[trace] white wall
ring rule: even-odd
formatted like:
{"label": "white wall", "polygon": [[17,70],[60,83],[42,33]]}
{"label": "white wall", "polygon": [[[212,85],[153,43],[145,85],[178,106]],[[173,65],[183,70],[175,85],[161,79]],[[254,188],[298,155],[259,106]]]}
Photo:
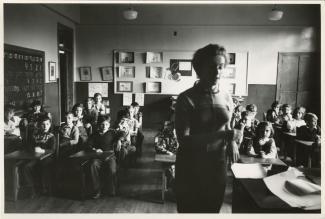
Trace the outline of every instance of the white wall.
{"label": "white wall", "polygon": [[57,28],[57,24],[60,23],[65,25],[74,29],[75,24],[45,7],[38,4],[32,4],[28,5],[24,4],[4,4],[4,43],[25,47],[43,51],[45,52],[45,81],[48,82],[48,62],[51,61],[58,63],[58,51]]}
{"label": "white wall", "polygon": [[[228,51],[248,52],[248,84],[268,84],[272,85],[276,84],[277,66],[278,52],[309,52],[318,50],[315,38],[303,39],[301,32],[305,27],[293,26],[231,26],[227,27],[223,26],[182,26],[134,25],[136,26],[128,25],[121,26],[115,25],[85,25],[77,27],[76,41],[77,45],[76,56],[76,69],[81,66],[92,66],[93,81],[101,81],[99,67],[103,66],[112,65],[112,55],[114,49],[121,50],[146,50],[150,51],[154,50],[189,51],[193,51],[210,43],[218,43],[226,47]],[[79,82],[79,74],[75,74],[75,79]],[[173,31],[177,31],[177,36],[173,36]]]}

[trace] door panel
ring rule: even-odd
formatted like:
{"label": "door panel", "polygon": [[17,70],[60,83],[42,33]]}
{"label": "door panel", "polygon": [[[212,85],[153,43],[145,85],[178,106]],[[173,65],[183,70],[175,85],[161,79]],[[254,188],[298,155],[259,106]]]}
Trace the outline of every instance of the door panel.
{"label": "door panel", "polygon": [[297,106],[303,106],[307,108],[307,110],[311,110],[310,109],[313,104],[313,98],[311,98],[312,94],[312,92],[308,91],[301,91],[303,92],[298,92],[297,95]]}
{"label": "door panel", "polygon": [[313,89],[313,85],[315,84],[316,74],[315,57],[311,55],[307,54],[305,55],[301,55],[299,61],[299,68],[298,91],[309,91]]}
{"label": "door panel", "polygon": [[277,99],[280,100],[280,94],[283,92],[288,92],[286,91],[295,92],[297,91],[297,87],[298,71],[299,56],[294,54],[293,55],[289,54],[279,54],[278,72],[277,83]]}

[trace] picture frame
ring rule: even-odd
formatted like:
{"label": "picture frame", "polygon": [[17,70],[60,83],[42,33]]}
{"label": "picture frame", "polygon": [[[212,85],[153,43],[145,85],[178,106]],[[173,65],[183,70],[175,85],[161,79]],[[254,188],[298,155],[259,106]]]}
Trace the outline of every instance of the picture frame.
{"label": "picture frame", "polygon": [[117,92],[133,92],[133,82],[131,81],[117,81]]}
{"label": "picture frame", "polygon": [[228,53],[229,62],[227,63],[230,65],[235,65],[236,63],[236,53]]}
{"label": "picture frame", "polygon": [[118,77],[121,78],[135,78],[135,66],[119,66],[118,69]]}
{"label": "picture frame", "polygon": [[56,62],[49,61],[49,70],[48,68],[49,74],[49,81],[52,82],[56,81]]}
{"label": "picture frame", "polygon": [[79,67],[80,79],[80,81],[91,81],[92,79],[91,71],[91,67],[90,66],[86,66],[84,67]]}
{"label": "picture frame", "polygon": [[192,76],[192,60],[188,59],[170,59],[170,69],[172,73],[173,74],[180,73],[181,76]]}
{"label": "picture frame", "polygon": [[161,91],[162,87],[161,82],[145,82],[145,92],[148,93],[161,93]]}
{"label": "picture frame", "polygon": [[148,66],[147,69],[147,73],[148,71],[147,76],[150,78],[163,78],[163,67],[159,66]]}
{"label": "picture frame", "polygon": [[221,74],[221,78],[228,79],[235,79],[236,77],[236,67],[232,67],[228,66],[225,68],[224,68]]}
{"label": "picture frame", "polygon": [[122,63],[120,64],[127,63],[134,63],[134,52],[119,52],[118,55],[118,63]]}
{"label": "picture frame", "polygon": [[104,81],[112,82],[113,80],[113,67],[111,66],[103,66],[105,67],[101,67],[100,70],[103,82]]}
{"label": "picture frame", "polygon": [[236,88],[236,84],[234,83],[229,83],[228,87],[227,88],[228,93],[232,95],[235,95]]}
{"label": "picture frame", "polygon": [[146,58],[145,56],[146,63],[161,63],[163,60],[163,53],[161,52],[146,52]]}

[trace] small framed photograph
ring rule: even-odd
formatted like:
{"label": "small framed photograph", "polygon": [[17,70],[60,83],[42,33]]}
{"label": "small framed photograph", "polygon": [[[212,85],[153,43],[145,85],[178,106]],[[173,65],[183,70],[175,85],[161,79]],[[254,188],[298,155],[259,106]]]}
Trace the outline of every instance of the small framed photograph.
{"label": "small framed photograph", "polygon": [[236,63],[236,53],[228,53],[229,61],[229,63],[227,64],[231,65],[235,65]]}
{"label": "small framed photograph", "polygon": [[161,52],[146,52],[146,63],[161,63],[163,59],[163,53]]}
{"label": "small framed photograph", "polygon": [[145,85],[145,92],[148,93],[161,93],[161,82],[146,82]]}
{"label": "small framed photograph", "polygon": [[119,52],[118,55],[118,63],[134,63],[134,52]]}
{"label": "small framed photograph", "polygon": [[80,77],[80,81],[88,81],[92,80],[91,69],[91,67],[89,66],[85,67],[80,67],[79,69]]}
{"label": "small framed photograph", "polygon": [[228,89],[227,89],[229,94],[234,95],[235,95],[236,84],[235,83],[231,83],[228,85]]}
{"label": "small framed photograph", "polygon": [[235,79],[236,77],[236,67],[232,67],[228,66],[224,69],[223,70],[221,74],[221,78],[230,79]]}
{"label": "small framed photograph", "polygon": [[119,66],[118,69],[118,77],[121,78],[135,78],[135,66]]}
{"label": "small framed photograph", "polygon": [[133,92],[133,82],[131,81],[117,81],[117,92]]}
{"label": "small framed photograph", "polygon": [[107,81],[112,82],[113,80],[113,70],[112,66],[104,66],[106,67],[101,67],[100,69],[102,77],[103,82],[104,81]]}
{"label": "small framed photograph", "polygon": [[162,78],[163,76],[163,67],[151,66],[149,67],[148,65],[147,70],[147,76],[150,78]]}
{"label": "small framed photograph", "polygon": [[55,62],[49,61],[49,81],[56,81],[56,64]]}

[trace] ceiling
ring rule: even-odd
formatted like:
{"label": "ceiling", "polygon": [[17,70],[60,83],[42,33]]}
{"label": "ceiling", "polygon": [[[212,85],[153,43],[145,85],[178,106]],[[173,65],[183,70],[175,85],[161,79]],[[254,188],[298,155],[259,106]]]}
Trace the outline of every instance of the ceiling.
{"label": "ceiling", "polygon": [[[167,25],[212,26],[214,25],[223,26],[319,26],[320,22],[320,4],[281,4],[276,6],[285,13],[281,21],[268,21],[268,14],[274,6],[273,4],[172,4],[168,4],[78,4],[56,4],[46,5],[70,18],[80,25]],[[122,12],[131,6],[138,11],[138,19],[130,21],[123,19]]]}

